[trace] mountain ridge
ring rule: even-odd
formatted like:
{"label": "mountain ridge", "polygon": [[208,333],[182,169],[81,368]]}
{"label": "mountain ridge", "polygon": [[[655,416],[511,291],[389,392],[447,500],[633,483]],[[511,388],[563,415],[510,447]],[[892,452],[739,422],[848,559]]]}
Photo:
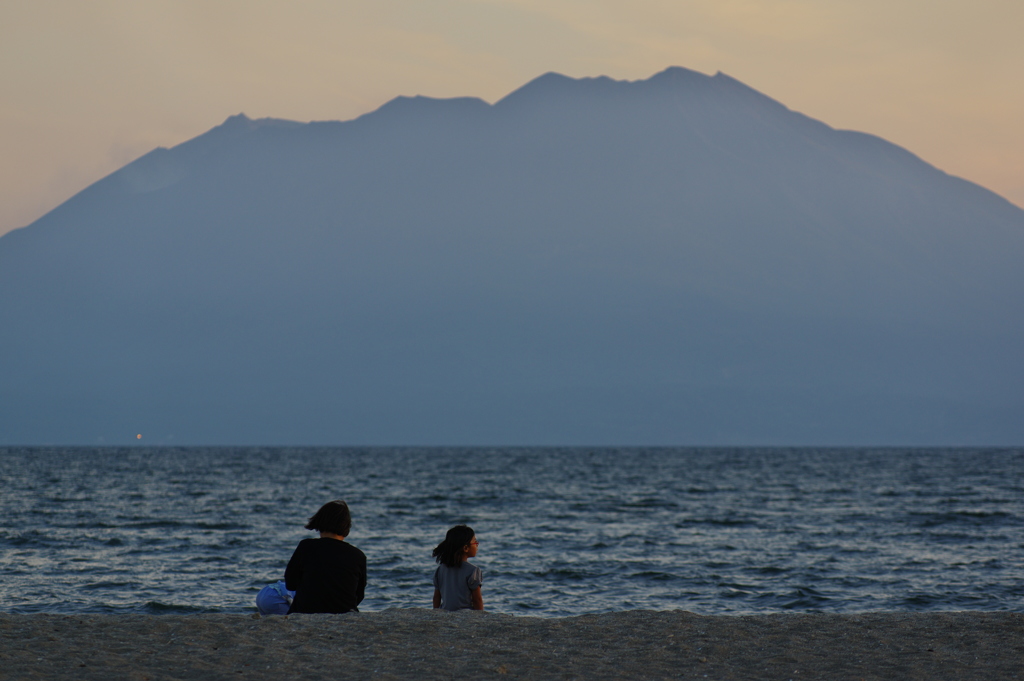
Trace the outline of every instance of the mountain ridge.
{"label": "mountain ridge", "polygon": [[551,79],[561,85],[587,83],[591,82],[626,88],[664,82],[672,83],[713,82],[717,79],[782,112],[831,132],[847,136],[862,142],[867,141],[876,146],[921,163],[948,176],[969,184],[997,197],[1017,210],[1024,210],[1001,195],[968,179],[947,173],[929,163],[914,153],[879,136],[859,131],[833,128],[827,124],[793,110],[721,71],[711,76],[679,66],[671,66],[643,80],[615,80],[605,76],[575,79],[556,72],[548,72],[532,80],[491,104],[482,99],[474,97],[437,98],[420,95],[409,96],[399,95],[386,102],[376,109],[348,120],[321,120],[304,122],[268,117],[252,119],[241,113],[227,117],[222,123],[191,139],[169,148],[159,146],[128,165],[162,150],[175,150],[203,139],[208,135],[226,132],[235,133],[251,133],[265,128],[334,127],[360,122],[375,121],[383,115],[402,114],[403,110],[413,113],[423,111],[424,105],[440,107],[437,113],[444,114],[452,107],[468,107],[477,111],[492,110],[513,97],[532,91],[533,86]]}

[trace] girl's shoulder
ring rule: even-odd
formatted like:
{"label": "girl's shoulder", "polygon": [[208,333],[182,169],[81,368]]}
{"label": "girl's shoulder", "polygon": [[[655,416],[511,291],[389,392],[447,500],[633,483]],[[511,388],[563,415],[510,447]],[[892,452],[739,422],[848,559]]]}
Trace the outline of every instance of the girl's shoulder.
{"label": "girl's shoulder", "polygon": [[447,568],[462,577],[470,578],[471,577],[482,575],[482,570],[477,566],[465,560],[458,568]]}
{"label": "girl's shoulder", "polygon": [[453,567],[440,563],[435,570],[435,576],[443,576],[452,573],[459,576],[468,576],[476,574],[483,574],[480,568],[467,561],[463,561],[459,567]]}

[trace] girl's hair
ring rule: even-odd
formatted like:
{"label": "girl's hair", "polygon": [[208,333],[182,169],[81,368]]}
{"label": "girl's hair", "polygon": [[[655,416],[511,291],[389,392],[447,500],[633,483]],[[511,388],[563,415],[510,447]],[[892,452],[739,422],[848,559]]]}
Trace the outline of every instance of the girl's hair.
{"label": "girl's hair", "polygon": [[349,509],[345,501],[341,500],[336,500],[324,504],[309,520],[305,527],[309,530],[332,533],[347,538],[351,528],[351,517]]}
{"label": "girl's hair", "polygon": [[438,563],[457,569],[462,563],[463,558],[462,554],[463,550],[472,540],[475,536],[473,529],[463,524],[460,524],[449,529],[444,540],[434,549],[432,555]]}

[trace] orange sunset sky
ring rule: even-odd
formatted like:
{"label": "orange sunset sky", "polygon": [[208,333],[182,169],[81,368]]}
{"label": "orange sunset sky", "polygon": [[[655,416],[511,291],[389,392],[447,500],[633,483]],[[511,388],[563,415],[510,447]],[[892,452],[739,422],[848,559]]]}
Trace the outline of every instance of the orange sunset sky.
{"label": "orange sunset sky", "polygon": [[874,133],[906,148],[945,171],[977,182],[1024,207],[1024,1],[1012,0],[377,0],[5,0],[0,13],[0,234],[28,224],[83,188],[154,147],[178,145],[236,114],[304,120],[351,119],[398,95],[477,96],[492,102],[545,71],[557,71],[573,77],[607,75],[617,79],[643,79],[673,64],[712,74],[721,70],[790,107],[834,126]]}

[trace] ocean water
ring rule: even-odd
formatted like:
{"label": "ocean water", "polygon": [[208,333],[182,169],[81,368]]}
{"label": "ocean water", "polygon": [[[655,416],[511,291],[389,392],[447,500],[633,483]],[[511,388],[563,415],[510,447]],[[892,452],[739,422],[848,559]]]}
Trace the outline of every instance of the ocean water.
{"label": "ocean water", "polygon": [[464,522],[474,527],[482,544],[476,562],[484,571],[483,595],[487,609],[512,614],[560,616],[634,609],[682,609],[704,614],[828,611],[1024,610],[1024,449],[940,450],[913,449],[471,448],[8,448],[0,451],[0,611],[21,613],[160,612],[253,612],[257,589],[280,578],[296,543],[311,534],[302,525],[325,500],[345,498],[354,512],[350,541],[368,556],[369,584],[361,610],[431,606],[432,549],[452,524]]}

